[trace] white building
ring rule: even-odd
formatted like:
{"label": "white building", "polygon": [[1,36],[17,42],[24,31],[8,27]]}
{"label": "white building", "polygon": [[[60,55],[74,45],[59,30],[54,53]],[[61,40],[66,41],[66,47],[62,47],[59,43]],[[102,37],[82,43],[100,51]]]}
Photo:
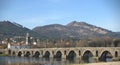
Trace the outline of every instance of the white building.
{"label": "white building", "polygon": [[11,43],[13,44],[8,43],[8,49],[27,49],[29,47],[25,44],[20,45],[19,43]]}
{"label": "white building", "polygon": [[26,49],[30,48],[31,43],[30,40],[29,33],[27,33],[26,36],[26,41],[21,43],[13,42],[12,43],[8,43],[8,49],[24,49],[28,48]]}

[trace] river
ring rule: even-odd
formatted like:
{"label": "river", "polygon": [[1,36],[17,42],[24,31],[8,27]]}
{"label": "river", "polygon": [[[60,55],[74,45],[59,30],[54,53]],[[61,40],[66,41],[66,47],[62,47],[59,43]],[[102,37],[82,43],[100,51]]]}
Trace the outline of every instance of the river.
{"label": "river", "polygon": [[[55,59],[51,58],[41,58],[29,57],[25,57],[11,56],[0,56],[0,65],[63,65],[76,64],[85,63],[83,62],[78,59],[70,60],[71,59],[64,60],[66,59],[57,59],[53,58]],[[90,63],[94,62],[92,58],[89,58],[88,61]],[[109,59],[107,59],[107,61],[112,61]]]}
{"label": "river", "polygon": [[0,65],[22,65],[23,63],[23,65],[27,64],[30,65],[34,65],[36,63],[39,65],[61,65],[72,64],[77,63],[77,64],[80,62],[76,62],[79,60],[71,60],[59,59],[55,59],[49,58],[51,59],[41,58],[27,57],[22,57],[8,56],[0,56]]}

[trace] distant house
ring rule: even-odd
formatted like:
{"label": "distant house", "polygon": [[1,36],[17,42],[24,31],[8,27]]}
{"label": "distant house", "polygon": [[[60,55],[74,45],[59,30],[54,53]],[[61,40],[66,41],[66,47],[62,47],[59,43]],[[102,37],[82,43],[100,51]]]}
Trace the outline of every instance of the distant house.
{"label": "distant house", "polygon": [[20,42],[14,42],[8,43],[8,49],[26,49],[30,48],[31,44],[33,43],[33,45],[34,45],[38,44],[36,42],[31,42],[31,38],[33,38],[29,36],[29,33],[26,33],[26,38],[25,39],[27,40]]}
{"label": "distant house", "polygon": [[29,48],[28,45],[24,44],[16,43],[10,43],[12,44],[8,43],[8,49],[25,49]]}

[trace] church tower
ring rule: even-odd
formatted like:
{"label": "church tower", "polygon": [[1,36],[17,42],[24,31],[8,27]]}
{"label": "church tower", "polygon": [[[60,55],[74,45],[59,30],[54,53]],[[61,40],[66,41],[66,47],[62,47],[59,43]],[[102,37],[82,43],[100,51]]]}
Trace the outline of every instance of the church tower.
{"label": "church tower", "polygon": [[28,41],[29,33],[27,31],[26,36],[26,45],[28,45]]}
{"label": "church tower", "polygon": [[10,49],[11,48],[11,44],[9,42],[7,48]]}

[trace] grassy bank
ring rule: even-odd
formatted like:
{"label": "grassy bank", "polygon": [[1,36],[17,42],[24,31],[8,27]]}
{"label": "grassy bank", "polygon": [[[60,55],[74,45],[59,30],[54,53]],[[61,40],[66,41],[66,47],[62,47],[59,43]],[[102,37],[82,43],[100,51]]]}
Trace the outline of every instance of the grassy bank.
{"label": "grassy bank", "polygon": [[7,54],[0,54],[0,56],[10,56]]}

